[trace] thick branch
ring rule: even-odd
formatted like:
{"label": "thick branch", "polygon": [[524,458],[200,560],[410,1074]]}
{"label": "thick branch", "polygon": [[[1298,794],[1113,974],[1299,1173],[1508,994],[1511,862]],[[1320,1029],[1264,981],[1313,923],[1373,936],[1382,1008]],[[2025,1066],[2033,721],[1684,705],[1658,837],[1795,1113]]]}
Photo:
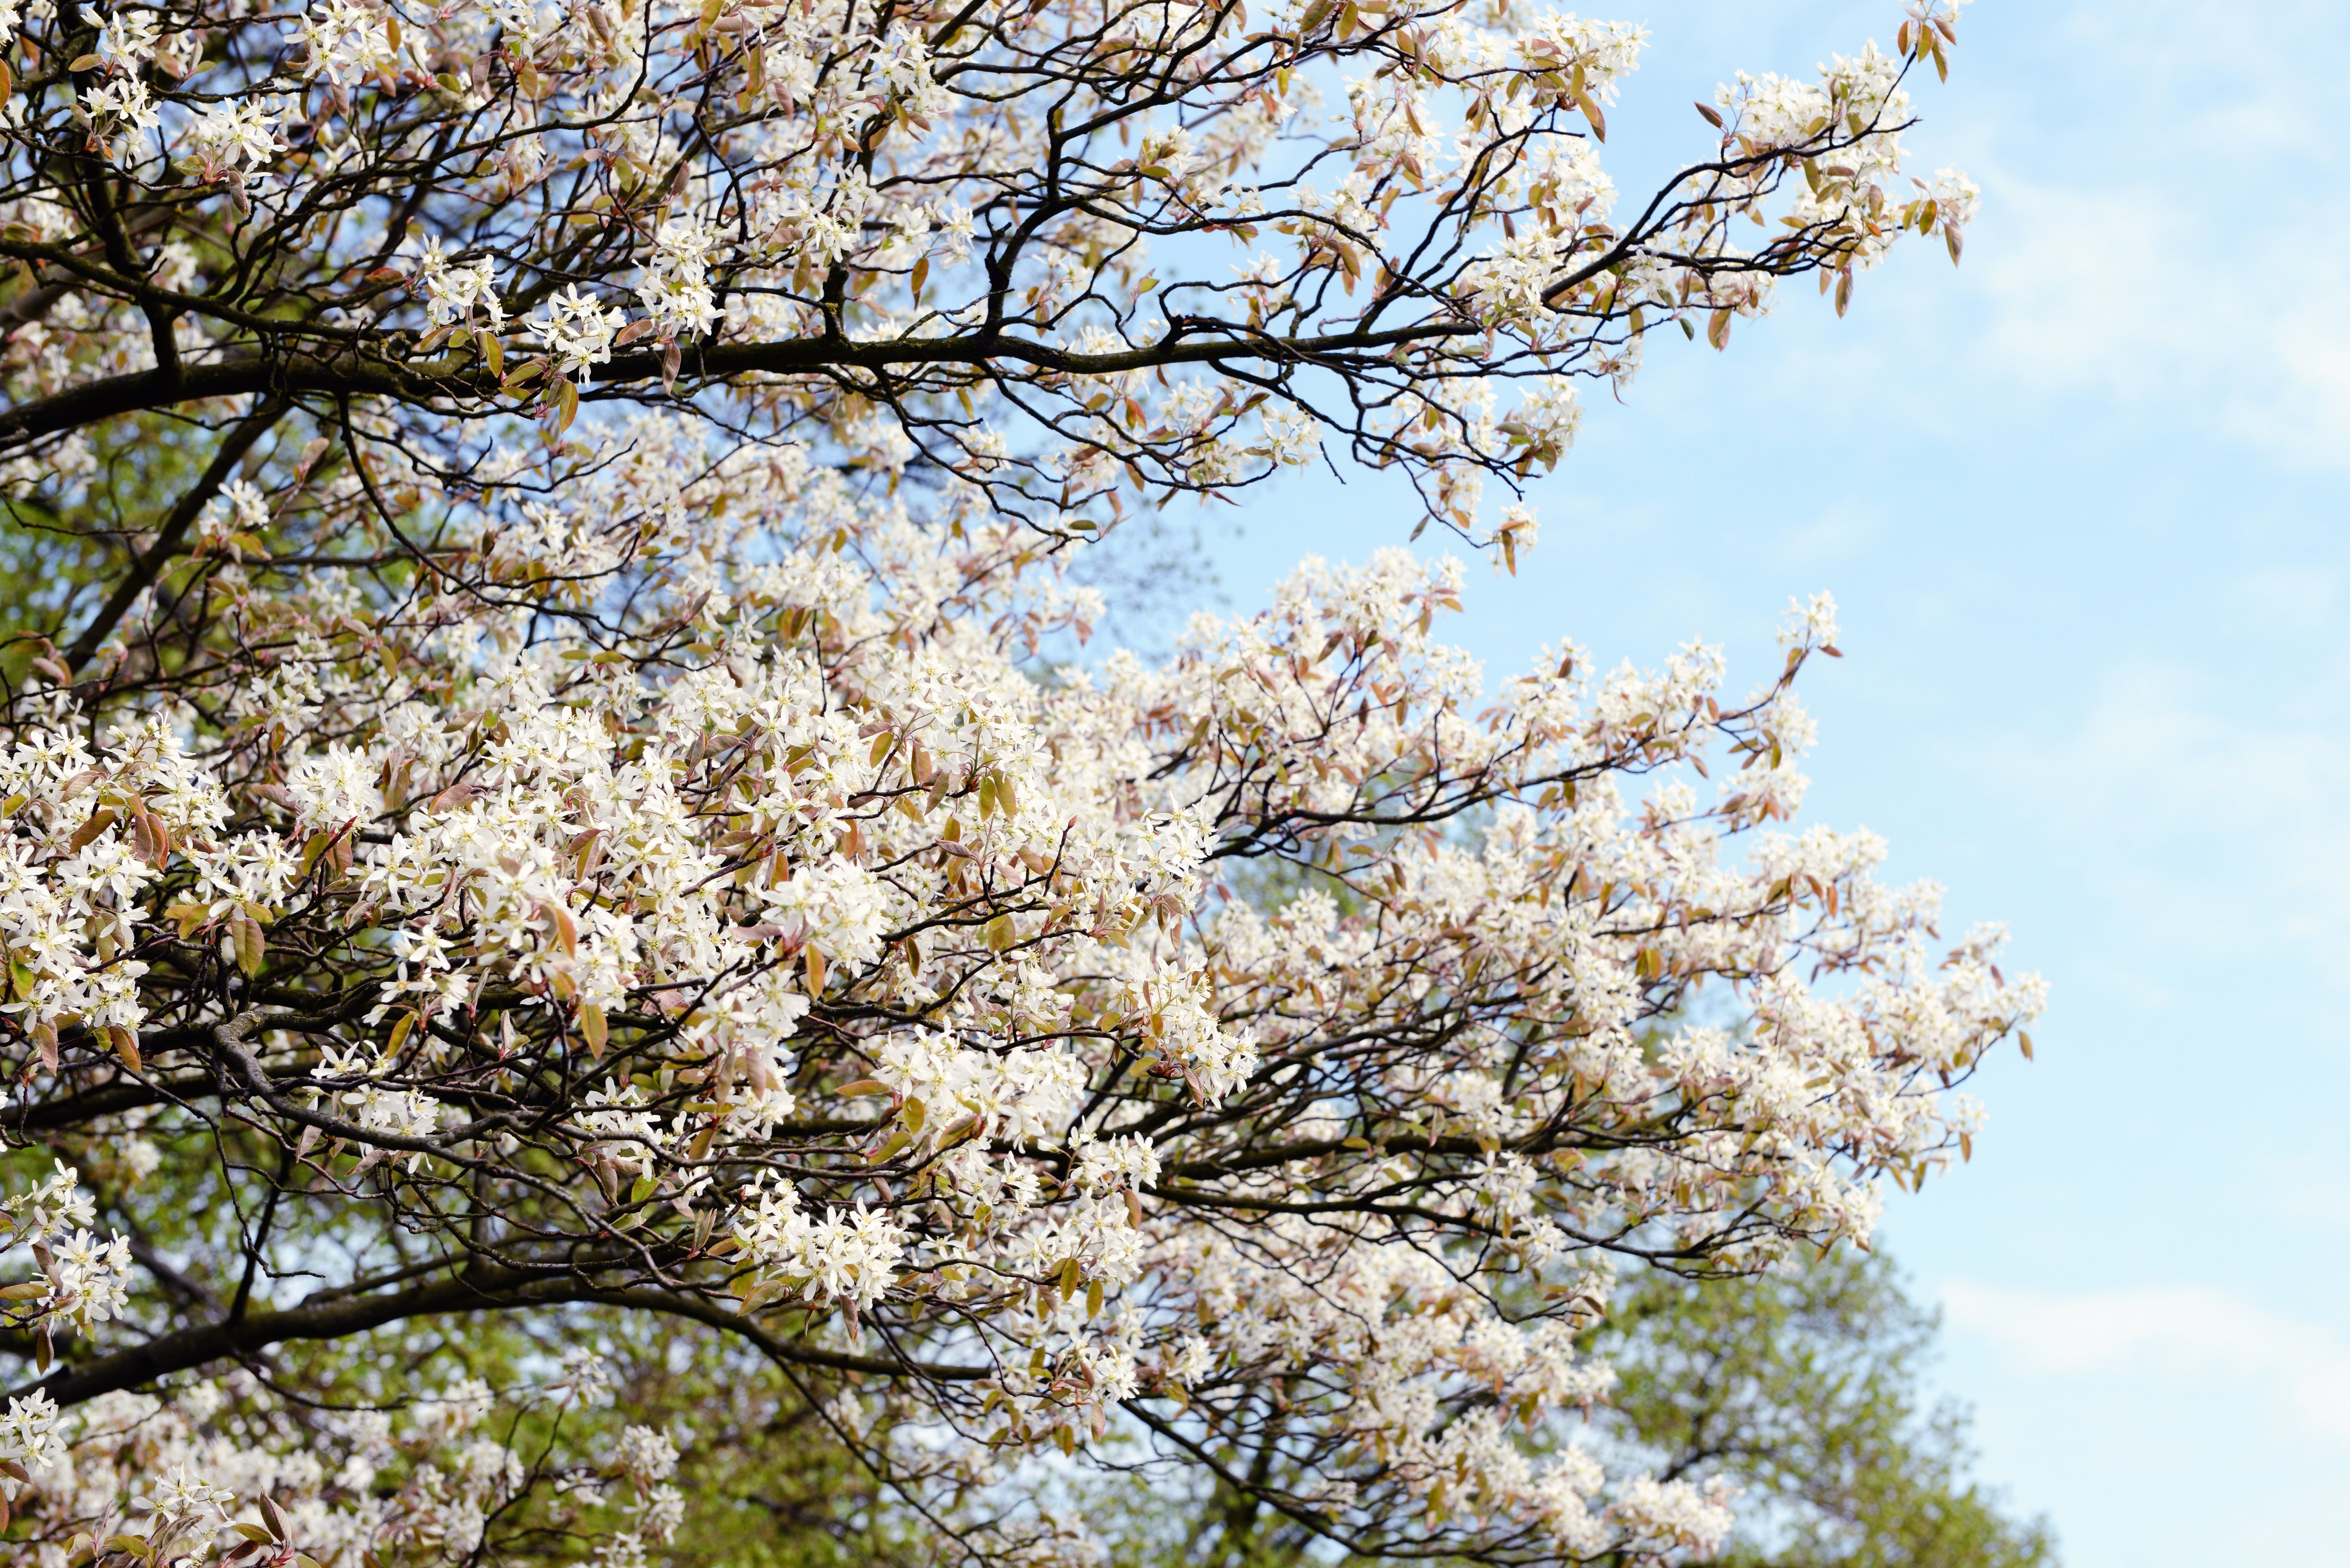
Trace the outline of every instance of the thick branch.
{"label": "thick branch", "polygon": [[[1290,363],[1393,348],[1409,342],[1472,334],[1482,329],[1467,321],[1431,321],[1388,330],[1292,337],[1265,334],[1177,340],[1111,353],[1077,353],[1025,338],[981,334],[956,339],[910,337],[875,343],[820,337],[785,342],[709,346],[691,356],[694,373],[713,381],[745,374],[787,374],[837,368],[883,371],[905,366],[1012,362],[1051,372],[1080,376],[1106,376],[1176,365],[1245,359]],[[148,371],[95,380],[0,412],[0,442],[18,443],[130,413],[210,399],[274,392],[317,392],[355,396],[384,396],[416,402],[452,397],[493,398],[500,382],[485,369],[441,369],[439,361],[413,370],[353,356],[325,358],[297,354],[280,358],[252,358],[187,368],[174,381]],[[597,369],[597,383],[607,387],[650,383],[664,377],[662,349],[624,353]]]}
{"label": "thick branch", "polygon": [[390,1294],[373,1294],[244,1315],[170,1334],[78,1366],[59,1368],[36,1383],[10,1391],[16,1398],[40,1388],[60,1406],[69,1406],[229,1358],[247,1356],[283,1341],[343,1339],[401,1321],[452,1313],[501,1311],[568,1303],[600,1304],[682,1317],[739,1334],[774,1359],[816,1367],[892,1377],[918,1376],[941,1381],[975,1381],[998,1375],[993,1366],[944,1365],[846,1355],[782,1339],[712,1303],[648,1289],[598,1289],[571,1273],[530,1274],[517,1270],[473,1271]]}
{"label": "thick branch", "polygon": [[748,1316],[725,1311],[712,1303],[644,1288],[584,1292],[577,1300],[682,1317],[742,1336],[773,1359],[801,1365],[892,1377],[912,1375],[942,1381],[976,1381],[996,1376],[999,1369],[984,1366],[963,1366],[852,1355],[783,1340],[761,1328]]}
{"label": "thick branch", "polygon": [[220,1360],[246,1355],[282,1341],[340,1339],[407,1319],[452,1312],[497,1310],[575,1300],[583,1287],[577,1280],[561,1276],[533,1279],[513,1271],[493,1271],[439,1281],[397,1294],[369,1296],[256,1314],[166,1334],[78,1366],[58,1368],[32,1385],[11,1392],[18,1397],[38,1387],[62,1407],[75,1405],[108,1393],[135,1387]]}

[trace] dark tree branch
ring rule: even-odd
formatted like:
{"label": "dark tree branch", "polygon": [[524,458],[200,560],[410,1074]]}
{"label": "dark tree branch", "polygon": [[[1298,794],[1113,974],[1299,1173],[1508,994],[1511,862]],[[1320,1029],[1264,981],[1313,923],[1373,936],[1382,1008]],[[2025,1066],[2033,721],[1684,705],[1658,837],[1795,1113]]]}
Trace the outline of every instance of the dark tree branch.
{"label": "dark tree branch", "polygon": [[273,395],[230,431],[202,476],[177,502],[163,521],[154,539],[66,653],[65,663],[77,673],[87,665],[138,595],[154,583],[184,540],[185,534],[253,446],[285,415],[291,404]]}

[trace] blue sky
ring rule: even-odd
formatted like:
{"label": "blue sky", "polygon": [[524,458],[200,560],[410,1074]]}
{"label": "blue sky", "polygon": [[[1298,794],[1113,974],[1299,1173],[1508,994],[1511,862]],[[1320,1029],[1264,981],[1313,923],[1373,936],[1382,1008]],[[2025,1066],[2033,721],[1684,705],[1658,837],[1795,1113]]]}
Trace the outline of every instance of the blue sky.
{"label": "blue sky", "polygon": [[[1889,1212],[1888,1242],[1950,1316],[1942,1380],[1977,1407],[1983,1475],[2057,1522],[2072,1568],[2153,1568],[2282,1560],[2349,1565],[2350,1146],[2339,1120],[2350,1095],[2350,680],[2343,504],[2350,455],[2350,298],[2338,108],[2350,7],[2324,4],[1984,0],[1968,10],[1950,85],[1921,88],[1920,165],[1965,167],[1986,192],[1961,270],[1922,244],[1866,280],[1843,322],[1802,288],[1722,353],[1660,343],[1624,407],[1595,400],[1576,452],[1535,491],[1544,541],[1513,580],[1472,568],[1469,611],[1452,631],[1503,676],[1558,635],[1645,663],[1694,634],[1727,645],[1740,689],[1768,671],[1773,621],[1794,594],[1835,593],[1848,656],[1808,682],[1822,731],[1807,816],[1888,836],[1894,876],[1945,882],[1951,924],[2007,919],[2017,961],[2052,982],[2037,1065],[2005,1060],[1977,1084],[1991,1116],[1973,1164]],[[1648,25],[1653,48],[1610,123],[1621,185],[1703,146],[1690,102],[1736,69],[1798,71],[1898,25],[1896,3],[1659,3],[1599,10]],[[1245,609],[1302,554],[1358,558],[1409,532],[1405,500],[1361,480],[1306,483],[1250,506],[1214,548],[1227,598]]]}

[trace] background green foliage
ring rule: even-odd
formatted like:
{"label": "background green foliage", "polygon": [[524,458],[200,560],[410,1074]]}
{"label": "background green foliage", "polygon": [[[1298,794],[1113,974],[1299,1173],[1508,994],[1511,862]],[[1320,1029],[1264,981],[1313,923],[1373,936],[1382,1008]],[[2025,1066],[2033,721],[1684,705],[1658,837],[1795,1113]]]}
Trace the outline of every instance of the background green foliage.
{"label": "background green foliage", "polygon": [[[1742,1489],[1739,1531],[1719,1562],[1726,1568],[2056,1568],[2056,1542],[2046,1521],[2012,1519],[1992,1494],[1969,1478],[1968,1415],[1957,1405],[1931,1401],[1923,1385],[1939,1315],[1907,1297],[1893,1266],[1882,1257],[1841,1251],[1785,1275],[1696,1282],[1657,1271],[1626,1282],[1606,1323],[1588,1335],[1588,1352],[1615,1365],[1620,1379],[1608,1409],[1595,1414],[1592,1437],[1597,1448],[1668,1478],[1726,1477]],[[1301,1528],[1222,1489],[1182,1505],[1155,1495],[1105,1501],[1101,1517],[1121,1568],[1296,1568],[1333,1561]]]}
{"label": "background green foliage", "polygon": [[1589,1348],[1618,1368],[1616,1428],[1666,1476],[1726,1475],[1746,1490],[1739,1538],[1724,1561],[1746,1568],[2048,1568],[2058,1560],[2048,1523],[2011,1520],[1983,1488],[1969,1480],[1968,1415],[1949,1402],[1930,1403],[1921,1383],[1939,1314],[1909,1300],[1885,1258],[1842,1251],[1788,1275],[1698,1282],[1655,1272],[1629,1283]]}
{"label": "background green foliage", "polygon": [[203,459],[169,421],[151,417],[105,422],[91,431],[93,467],[87,475],[51,475],[39,483],[0,494],[0,643],[6,644],[10,673],[18,673],[26,658],[14,639],[43,635],[61,643],[88,621],[129,563],[130,550],[144,543],[199,472]]}

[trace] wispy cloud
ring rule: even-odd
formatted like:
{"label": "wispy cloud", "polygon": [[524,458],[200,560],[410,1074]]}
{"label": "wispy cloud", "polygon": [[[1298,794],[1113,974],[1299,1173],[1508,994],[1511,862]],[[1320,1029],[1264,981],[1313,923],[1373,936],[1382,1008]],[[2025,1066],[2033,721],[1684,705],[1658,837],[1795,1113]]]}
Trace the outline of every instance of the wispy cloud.
{"label": "wispy cloud", "polygon": [[[1972,745],[1954,753],[1951,763],[1975,779],[2012,831],[2029,836],[2076,876],[2076,912],[2099,919],[2115,940],[2099,944],[2104,961],[2131,965],[2148,1000],[2179,987],[2217,1002],[2209,972],[2180,971],[2179,961],[2272,963],[2289,953],[2295,975],[2350,986],[2350,956],[2340,938],[2350,919],[2350,827],[2341,805],[2350,795],[2350,742],[2329,717],[2350,699],[2350,672],[2337,658],[2306,649],[2306,636],[2288,638],[2298,648],[2258,680],[2212,670],[2185,648],[2178,656],[2116,654],[2059,729],[2012,732],[1995,746]],[[2333,576],[2314,564],[2306,572],[2268,568],[2210,585],[2206,628],[2241,642],[2323,619],[2333,602]],[[2319,1020],[2308,1021],[2312,1034],[2331,1035]]]}
{"label": "wispy cloud", "polygon": [[2350,321],[2337,308],[2350,280],[2338,258],[2350,240],[2350,220],[2333,203],[2293,202],[2290,189],[2275,190],[2276,206],[2252,213],[2215,213],[2203,199],[2204,180],[2137,187],[2101,180],[2056,182],[1991,171],[1985,182],[1991,196],[1968,280],[1987,311],[1974,354],[1976,374],[2004,377],[2040,394],[2093,391],[2118,413],[2174,427],[2197,423],[2291,464],[2327,468],[2350,465]]}
{"label": "wispy cloud", "polygon": [[2208,1284],[2156,1285],[2071,1293],[2002,1287],[1960,1281],[1944,1285],[1942,1299],[1952,1330],[1987,1342],[2033,1373],[2062,1379],[2109,1381],[2119,1375],[2149,1393],[2173,1392],[2224,1382],[2239,1407],[2253,1399],[2292,1413],[2309,1436],[2350,1444],[2350,1341],[2325,1326],[2266,1308],[2235,1293]]}
{"label": "wispy cloud", "polygon": [[2009,76],[1995,91],[2002,109],[1968,158],[1987,192],[1981,246],[1970,253],[1970,283],[1992,312],[1977,367],[2046,390],[2095,389],[2138,416],[2208,421],[2228,436],[2290,463],[2328,468],[2350,464],[2350,323],[2338,307],[2350,287],[2350,215],[2311,188],[2337,182],[2343,162],[2326,117],[2339,95],[2332,50],[2314,44],[2340,36],[2339,6],[2283,0],[2250,11],[2218,0],[2149,0],[2132,5],[2081,5],[2030,11],[2038,63],[2058,68]]}

